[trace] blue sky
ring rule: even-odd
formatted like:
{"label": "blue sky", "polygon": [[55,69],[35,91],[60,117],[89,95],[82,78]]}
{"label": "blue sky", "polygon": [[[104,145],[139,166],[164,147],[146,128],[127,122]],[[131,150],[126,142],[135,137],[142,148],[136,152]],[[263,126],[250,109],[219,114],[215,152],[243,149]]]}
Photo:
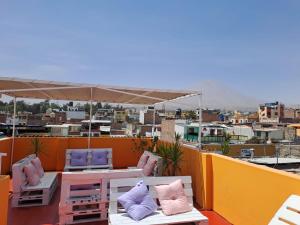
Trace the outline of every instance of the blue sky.
{"label": "blue sky", "polygon": [[199,86],[202,80],[215,80],[244,94],[267,100],[280,100],[287,103],[299,103],[298,97],[300,82],[300,1],[296,0],[201,1],[197,0],[178,1],[174,0],[138,0],[76,1],[72,0],[26,1],[0,0],[0,76],[10,76],[65,81],[107,84],[129,86],[182,89]]}

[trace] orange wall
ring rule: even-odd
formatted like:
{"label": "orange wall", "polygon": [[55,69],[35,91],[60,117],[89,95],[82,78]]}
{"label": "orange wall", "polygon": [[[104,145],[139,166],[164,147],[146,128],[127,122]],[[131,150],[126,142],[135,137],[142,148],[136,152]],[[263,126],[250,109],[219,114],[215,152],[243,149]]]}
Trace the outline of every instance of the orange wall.
{"label": "orange wall", "polygon": [[[200,152],[196,149],[183,146],[183,160],[181,167],[180,175],[188,175],[192,176],[194,195],[198,204],[205,209],[212,209],[224,217],[231,223],[239,225],[267,224],[286,198],[291,194],[296,194],[300,195],[300,176],[295,175],[262,166],[255,165],[235,159],[220,155]],[[50,138],[41,138],[43,145],[44,154],[40,157],[46,170],[63,170],[65,158],[65,150],[68,148],[87,148],[87,138]],[[129,166],[135,166],[141,153],[133,152],[134,146],[132,138],[116,138],[104,137],[102,138],[93,138],[91,144],[92,148],[109,147],[113,148],[113,163],[115,168],[123,168]],[[31,138],[21,138],[16,138],[15,146],[14,161],[21,159],[31,152]],[[11,139],[2,139],[0,142],[0,148],[2,152],[9,152],[11,143]],[[9,168],[9,157],[5,157],[3,167],[6,172]],[[0,186],[0,190],[6,190],[5,180]],[[0,211],[8,205],[0,203]],[[2,194],[0,194],[1,199],[2,201]]]}
{"label": "orange wall", "polygon": [[[88,139],[86,138],[75,137],[73,138],[44,137],[39,139],[41,140],[43,153],[39,156],[41,159],[43,166],[46,171],[62,171],[64,167],[65,163],[65,153],[66,149],[71,148],[87,148]],[[119,138],[103,137],[99,138],[91,138],[91,148],[113,148],[113,162],[114,168],[123,168],[129,166],[135,166],[139,158],[140,154],[139,152],[133,151],[134,147],[132,138]],[[33,138],[29,137],[19,137],[15,139],[13,162],[17,161],[32,153],[33,152],[32,143]],[[0,151],[10,153],[12,138],[8,138],[6,139],[0,140]],[[7,174],[10,169],[10,155],[7,157],[3,158],[3,174]]]}
{"label": "orange wall", "polygon": [[4,138],[0,139],[0,152],[6,153],[7,155],[8,156],[2,157],[2,168],[1,173],[4,174],[8,174],[9,172],[10,163],[11,155],[11,147],[12,139],[10,138]]}
{"label": "orange wall", "polygon": [[8,204],[9,186],[9,176],[0,176],[0,212],[0,225],[7,225],[7,220],[8,208]]}
{"label": "orange wall", "polygon": [[262,166],[256,165],[219,155],[212,154],[212,174],[211,176],[213,180],[213,210],[220,214],[232,223],[238,225],[267,224],[286,199],[292,194],[300,195],[300,176]]}

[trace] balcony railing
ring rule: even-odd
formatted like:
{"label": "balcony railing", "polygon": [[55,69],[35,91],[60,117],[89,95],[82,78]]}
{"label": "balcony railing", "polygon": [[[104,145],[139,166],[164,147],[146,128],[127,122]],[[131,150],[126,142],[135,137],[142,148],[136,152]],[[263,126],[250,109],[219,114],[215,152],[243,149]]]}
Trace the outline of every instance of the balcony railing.
{"label": "balcony railing", "polygon": [[[257,224],[267,224],[284,201],[292,194],[296,194],[300,195],[300,177],[295,175],[262,166],[252,164],[228,157],[210,153],[204,153],[194,149],[184,146],[183,148],[184,156],[181,166],[181,170],[179,175],[188,175],[192,177],[194,194],[196,202],[202,209],[208,210],[212,210],[223,216],[225,219],[234,224],[250,225]],[[43,165],[46,171],[62,171],[64,166],[65,158],[65,150],[69,148],[87,148],[88,138],[59,138],[49,137],[47,138],[41,138],[43,152],[40,156]],[[123,168],[136,165],[136,164],[141,153],[134,151],[134,141],[130,138],[114,138],[106,137],[104,138],[92,138],[91,143],[91,148],[109,147],[113,149],[113,164],[115,168]],[[31,138],[15,138],[13,161],[14,162],[24,157],[32,152]],[[1,214],[0,224],[3,225],[6,219],[2,215],[7,215],[8,177],[0,177],[0,208]],[[0,150],[9,156],[4,158],[2,166],[2,172],[8,175],[10,168],[11,148],[12,142],[11,138],[0,139]]]}

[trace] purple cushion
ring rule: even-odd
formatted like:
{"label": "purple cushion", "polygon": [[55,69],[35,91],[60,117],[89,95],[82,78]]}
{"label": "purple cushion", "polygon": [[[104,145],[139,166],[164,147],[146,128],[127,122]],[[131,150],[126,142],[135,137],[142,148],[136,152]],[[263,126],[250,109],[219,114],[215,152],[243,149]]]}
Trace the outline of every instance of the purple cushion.
{"label": "purple cushion", "polygon": [[92,165],[107,165],[108,163],[108,151],[92,151]]}
{"label": "purple cushion", "polygon": [[143,181],[140,181],[132,189],[118,198],[118,202],[123,206],[129,216],[136,221],[138,221],[142,219],[151,214],[157,210],[157,205],[156,203],[150,195],[148,190],[146,186]]}
{"label": "purple cushion", "polygon": [[76,150],[78,151],[72,151],[71,154],[71,160],[70,162],[71,166],[86,166],[87,164],[87,153],[86,151],[82,151]]}

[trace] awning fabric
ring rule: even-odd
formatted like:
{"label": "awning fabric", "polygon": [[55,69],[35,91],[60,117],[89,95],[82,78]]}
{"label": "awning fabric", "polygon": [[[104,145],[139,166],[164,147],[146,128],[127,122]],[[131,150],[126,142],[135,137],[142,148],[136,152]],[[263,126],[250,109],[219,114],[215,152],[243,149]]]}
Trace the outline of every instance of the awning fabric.
{"label": "awning fabric", "polygon": [[65,82],[61,82],[37,80],[23,79],[7,77],[0,77],[0,93],[15,97],[26,98],[41,99],[58,100],[87,101],[91,100],[99,102],[119,103],[128,104],[152,104],[175,99],[190,95],[197,94],[192,91],[160,90],[154,89],[135,88],[99,85],[95,84],[82,84]]}

